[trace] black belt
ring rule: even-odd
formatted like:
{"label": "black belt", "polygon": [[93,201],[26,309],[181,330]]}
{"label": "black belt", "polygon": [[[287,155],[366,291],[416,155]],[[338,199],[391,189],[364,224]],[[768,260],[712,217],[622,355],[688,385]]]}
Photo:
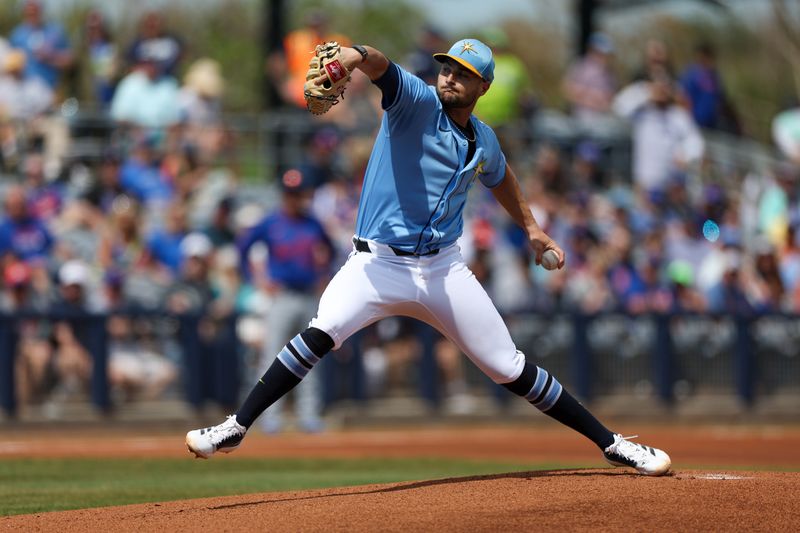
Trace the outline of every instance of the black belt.
{"label": "black belt", "polygon": [[[437,254],[440,251],[437,249],[421,254],[410,252],[400,249],[394,247],[390,245],[389,246],[396,256],[428,256]],[[360,252],[364,252],[371,253],[368,242],[357,238],[354,238],[353,240],[356,250]]]}

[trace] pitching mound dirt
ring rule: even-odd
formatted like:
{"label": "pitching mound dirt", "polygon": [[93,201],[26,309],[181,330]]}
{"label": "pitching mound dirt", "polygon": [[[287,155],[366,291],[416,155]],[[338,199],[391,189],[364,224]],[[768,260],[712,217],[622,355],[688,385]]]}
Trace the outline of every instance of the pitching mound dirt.
{"label": "pitching mound dirt", "polygon": [[591,531],[795,531],[800,523],[797,503],[800,499],[800,473],[783,473],[680,471],[668,477],[648,478],[617,470],[593,469],[530,472],[296,492],[264,494],[137,505],[9,517],[0,520],[0,530],[19,531],[123,532],[206,531],[252,532],[257,531],[537,531],[548,530]]}

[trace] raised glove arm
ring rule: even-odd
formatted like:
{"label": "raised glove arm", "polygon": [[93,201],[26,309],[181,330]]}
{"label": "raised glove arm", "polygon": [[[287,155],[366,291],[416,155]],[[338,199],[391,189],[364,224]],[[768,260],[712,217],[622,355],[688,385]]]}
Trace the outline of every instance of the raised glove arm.
{"label": "raised glove arm", "polygon": [[314,55],[309,64],[304,87],[304,95],[308,109],[312,114],[319,115],[326,113],[333,105],[337,104],[342,96],[346,86],[350,79],[350,73],[340,60],[341,45],[334,41],[330,41],[316,47]]}

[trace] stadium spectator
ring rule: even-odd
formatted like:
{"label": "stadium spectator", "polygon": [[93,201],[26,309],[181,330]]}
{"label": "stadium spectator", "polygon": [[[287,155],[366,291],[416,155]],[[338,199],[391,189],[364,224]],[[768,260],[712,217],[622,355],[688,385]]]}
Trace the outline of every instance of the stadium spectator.
{"label": "stadium spectator", "polygon": [[183,124],[207,126],[220,124],[221,119],[221,99],[225,86],[225,82],[222,76],[219,63],[211,59],[203,58],[191,64],[184,78],[184,83],[179,96],[180,117]]}
{"label": "stadium spectator", "polygon": [[102,239],[102,230],[106,220],[94,210],[83,200],[74,200],[67,203],[59,219],[55,230],[56,244],[53,255],[59,260],[74,259],[79,259],[87,264],[93,264],[97,256],[97,251]]}
{"label": "stadium spectator", "polygon": [[314,50],[317,45],[329,41],[336,41],[343,46],[350,46],[350,40],[343,35],[330,32],[328,28],[328,15],[320,10],[312,10],[307,15],[303,26],[288,33],[283,41],[283,51],[272,54],[267,60],[266,67],[267,73],[284,105],[305,110],[306,106],[303,89],[310,60],[309,52]]}
{"label": "stadium spectator", "polygon": [[665,75],[671,78],[676,78],[676,73],[670,57],[669,50],[665,42],[658,39],[652,38],[647,40],[644,50],[644,59],[642,64],[632,77],[632,82],[643,81],[655,81]]}
{"label": "stadium spectator", "polygon": [[433,58],[433,54],[447,47],[447,42],[441,30],[435,26],[426,23],[419,31],[417,37],[414,48],[405,59],[404,64],[407,70],[423,80],[429,85],[435,85],[435,83],[442,65]]}
{"label": "stadium spectator", "polygon": [[58,269],[58,291],[50,309],[56,318],[53,327],[52,336],[54,365],[58,378],[58,382],[52,395],[49,399],[53,408],[58,409],[63,406],[63,401],[85,393],[92,371],[92,359],[87,349],[94,334],[93,324],[84,318],[86,313],[100,311],[101,301],[92,286],[90,270],[86,264],[78,260],[69,260]]}
{"label": "stadium spectator", "polygon": [[205,234],[194,232],[185,235],[179,242],[177,251],[180,255],[179,266],[179,276],[175,283],[168,289],[164,297],[164,309],[173,314],[198,314],[207,311],[214,298],[209,276],[214,247],[211,241]]}
{"label": "stadium spectator", "polygon": [[743,258],[741,251],[738,246],[725,246],[721,260],[722,274],[720,279],[707,291],[708,311],[720,313],[743,314],[751,313],[753,308],[744,289],[744,282],[741,276],[741,271]]}
{"label": "stadium spectator", "polygon": [[[277,210],[269,214],[245,236],[239,245],[241,267],[245,277],[251,278],[250,251],[256,243],[265,243],[268,253],[266,279],[260,280],[260,285],[272,298],[265,331],[269,332],[263,347],[262,367],[267,368],[299,326],[304,328],[315,314],[318,296],[329,276],[334,249],[331,242],[319,221],[312,217],[309,212],[314,185],[298,169],[290,169],[281,177],[282,201]],[[314,379],[307,384],[302,383],[296,388],[295,405],[298,423],[303,430],[313,432],[321,430],[322,393],[320,379]],[[261,422],[263,431],[271,432],[281,431],[283,425],[282,402],[277,402]]]}
{"label": "stadium spectator", "polygon": [[800,231],[800,214],[796,210],[791,216],[788,226],[784,245],[779,248],[779,262],[781,277],[783,283],[786,291],[790,296],[791,300],[790,307],[796,313],[799,309],[796,300],[796,291],[800,285]]}
{"label": "stadium spectator", "polygon": [[[123,296],[127,307],[134,310],[153,311],[163,311],[164,295],[174,282],[174,274],[166,267],[157,261],[149,253],[141,253],[136,261],[126,268],[123,286]],[[132,245],[129,249],[133,252],[137,252],[138,248]]]}
{"label": "stadium spectator", "polygon": [[221,248],[227,245],[235,244],[236,236],[233,227],[233,223],[232,216],[235,205],[235,199],[231,197],[225,197],[219,201],[212,215],[211,219],[203,231],[210,239],[215,248]]}
{"label": "stadium spectator", "polygon": [[551,144],[544,143],[537,148],[532,179],[540,183],[544,193],[551,195],[561,200],[566,193],[570,185],[562,160],[562,154],[556,146]]}
{"label": "stadium spectator", "polygon": [[97,257],[96,261],[104,271],[109,271],[114,268],[120,269],[126,273],[130,271],[141,261],[144,248],[139,210],[139,205],[131,198],[125,195],[117,195],[113,200],[105,216],[106,223],[100,232],[102,238],[97,249]]}
{"label": "stadium spectator", "polygon": [[40,78],[25,74],[25,54],[19,50],[13,50],[5,55],[2,74],[0,74],[0,158],[3,168],[10,171],[15,169],[23,158],[27,150],[45,150],[49,177],[55,177],[61,168],[61,160],[68,142],[68,130],[63,120],[48,114],[52,107],[54,97],[52,89]]}
{"label": "stadium spectator", "polygon": [[95,169],[95,175],[91,185],[85,193],[84,198],[91,205],[102,213],[106,215],[110,214],[112,206],[117,197],[125,193],[125,191],[120,182],[120,166],[121,162],[119,153],[115,150],[111,149],[106,149],[103,154]]}
{"label": "stadium spectator", "polygon": [[85,63],[84,72],[93,100],[103,108],[108,107],[111,103],[115,89],[121,73],[119,51],[110,32],[107,22],[99,11],[91,10],[86,16],[84,24],[82,52],[79,60]]}
{"label": "stadium spectator", "polygon": [[186,205],[177,201],[169,205],[165,214],[165,227],[153,230],[146,241],[146,252],[155,262],[169,269],[174,275],[180,271],[182,261],[185,256],[181,252],[181,242],[189,233]]}
{"label": "stadium spectator", "polygon": [[60,214],[64,203],[65,191],[62,184],[52,181],[47,181],[45,174],[45,163],[43,155],[38,152],[29,152],[23,163],[23,185],[26,190],[27,203],[31,215],[49,226]]}
{"label": "stadium spectator", "polygon": [[305,156],[297,168],[301,173],[308,187],[315,189],[338,178],[345,171],[342,167],[342,156],[340,148],[342,139],[341,133],[335,127],[327,126],[318,130],[311,136],[306,145]]}
{"label": "stadium spectator", "polygon": [[[15,366],[15,384],[19,403],[23,405],[41,402],[56,380],[55,370],[53,366],[53,353],[50,337],[51,328],[48,321],[20,316],[16,324],[17,340],[17,354]],[[47,291],[38,287],[33,278],[34,273],[30,266],[21,261],[13,260],[5,265],[3,272],[3,281],[4,289],[0,295],[0,310],[5,313],[19,315],[25,312],[46,312],[49,307],[50,299]]]}
{"label": "stadium spectator", "polygon": [[603,155],[601,148],[596,142],[589,140],[585,140],[578,143],[574,152],[570,169],[569,190],[569,195],[575,197],[584,197],[593,192],[601,190],[605,184],[606,177],[603,171],[603,163],[602,159]]}
{"label": "stadium spectator", "polygon": [[[157,345],[150,327],[146,322],[118,315],[110,317],[108,322],[109,342],[108,376],[113,396],[122,401],[143,400],[157,400],[178,378],[178,367],[162,353],[161,347]],[[142,332],[147,332],[143,339]]]}
{"label": "stadium spectator", "polygon": [[223,139],[222,122],[222,100],[225,84],[219,64],[215,61],[207,58],[203,58],[196,61],[190,66],[184,78],[184,83],[178,95],[179,119],[183,129],[183,141],[196,146],[201,154],[207,158],[211,158],[220,151]]}
{"label": "stadium spectator", "polygon": [[[494,78],[490,90],[478,100],[474,112],[476,116],[494,128],[501,127],[501,142],[504,146],[516,139],[507,135],[502,135],[502,127],[517,121],[529,119],[536,106],[535,98],[532,92],[532,83],[527,67],[518,56],[511,51],[509,38],[501,28],[490,28],[485,31],[487,44],[492,48],[495,63]],[[505,149],[514,152],[520,147],[510,147]],[[520,132],[516,131],[517,138]]]}
{"label": "stadium spectator", "polygon": [[48,111],[54,102],[54,92],[41,78],[27,74],[25,69],[26,59],[25,54],[20,50],[11,50],[5,56],[3,66],[3,73],[0,77],[0,117],[11,120],[28,122]]}
{"label": "stadium spectator", "polygon": [[716,129],[735,134],[741,133],[741,129],[735,112],[725,92],[722,80],[716,65],[716,51],[710,43],[702,42],[695,47],[695,62],[689,65],[681,75],[681,85],[688,101],[695,123],[702,128]]}
{"label": "stadium spectator", "polygon": [[585,262],[577,267],[573,267],[570,277],[570,282],[566,285],[564,293],[564,301],[570,310],[591,313],[614,310],[617,304],[612,290],[607,279],[607,259],[602,253],[589,253]]}
{"label": "stadium spectator", "polygon": [[668,311],[678,313],[682,312],[697,313],[706,311],[707,305],[704,295],[695,287],[695,268],[690,262],[680,259],[676,259],[668,263],[666,271],[672,295],[672,304]]}
{"label": "stadium spectator", "polygon": [[614,98],[613,109],[617,114],[631,121],[632,125],[633,159],[633,180],[638,189],[646,195],[661,194],[666,188],[670,180],[680,176],[688,170],[691,165],[699,162],[704,150],[704,141],[699,131],[686,111],[676,103],[675,87],[671,79],[665,75],[652,82],[637,82],[626,87]]}
{"label": "stadium spectator", "polygon": [[789,161],[796,165],[800,166],[800,106],[793,106],[782,111],[775,116],[772,122],[772,134],[773,140],[778,148]]}
{"label": "stadium spectator", "polygon": [[786,235],[792,215],[792,210],[800,207],[800,192],[797,181],[800,176],[800,168],[786,162],[780,162],[772,167],[772,171],[763,181],[763,189],[760,196],[757,200],[758,214],[758,233],[764,236],[768,242],[777,247],[781,247],[785,244]]}
{"label": "stadium spectator", "polygon": [[47,263],[54,240],[50,232],[42,221],[35,217],[30,211],[27,204],[26,191],[22,186],[12,185],[6,189],[4,201],[4,209],[5,215],[0,224],[0,256],[11,255],[26,262],[43,264]]}
{"label": "stadium spectator", "polygon": [[312,206],[312,213],[321,223],[334,244],[337,256],[335,261],[337,265],[343,264],[352,249],[352,236],[355,231],[355,216],[357,211],[360,186],[352,176],[344,174],[326,183],[315,191]]}
{"label": "stadium spectator", "polygon": [[158,139],[152,135],[144,135],[135,141],[134,147],[120,169],[119,182],[125,192],[149,209],[162,207],[174,197],[174,185],[164,171],[157,151]]}
{"label": "stadium spectator", "polygon": [[755,307],[760,311],[784,311],[789,310],[789,305],[784,284],[780,272],[776,248],[765,239],[757,239],[753,247],[754,274],[750,284]]}
{"label": "stadium spectator", "polygon": [[11,51],[11,47],[9,44],[7,39],[2,35],[0,35],[0,65],[4,64],[5,57],[8,52]]}
{"label": "stadium spectator", "polygon": [[672,295],[671,291],[661,278],[661,264],[656,258],[644,258],[636,268],[641,283],[632,290],[623,304],[625,310],[633,314],[654,313],[664,313],[670,310],[672,302]]}
{"label": "stadium spectator", "polygon": [[11,47],[22,49],[26,53],[25,76],[40,78],[53,90],[58,86],[62,73],[74,64],[74,56],[65,32],[59,24],[46,22],[43,17],[41,0],[25,0],[23,7],[23,22],[12,31],[10,38]]}
{"label": "stadium spectator", "polygon": [[165,29],[163,16],[158,11],[149,11],[144,14],[140,21],[138,33],[127,49],[126,58],[130,69],[136,69],[138,65],[146,62],[152,64],[155,76],[173,78],[177,76],[178,68],[184,54],[184,46],[182,40],[176,35]]}
{"label": "stadium spectator", "polygon": [[610,37],[603,33],[595,33],[590,36],[587,51],[584,56],[570,66],[563,81],[563,91],[569,105],[572,116],[584,125],[590,126],[604,123],[610,113],[612,101],[619,85],[611,68],[611,62],[614,51],[614,46]]}
{"label": "stadium spectator", "polygon": [[179,121],[178,100],[179,86],[175,78],[162,72],[162,68],[155,57],[143,55],[130,73],[121,80],[112,98],[110,112],[112,119],[125,125],[130,125],[137,127],[158,129],[176,125]]}

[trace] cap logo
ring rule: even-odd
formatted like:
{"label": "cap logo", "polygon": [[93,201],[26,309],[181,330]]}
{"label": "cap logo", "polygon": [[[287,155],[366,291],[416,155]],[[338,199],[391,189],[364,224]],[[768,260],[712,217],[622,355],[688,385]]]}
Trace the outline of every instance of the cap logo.
{"label": "cap logo", "polygon": [[472,42],[466,41],[462,44],[462,49],[460,53],[460,54],[464,54],[465,53],[470,52],[476,55],[478,55],[478,53],[475,49]]}
{"label": "cap logo", "polygon": [[285,187],[292,188],[299,187],[302,182],[302,174],[298,171],[294,169],[286,171],[282,178],[283,183]]}

